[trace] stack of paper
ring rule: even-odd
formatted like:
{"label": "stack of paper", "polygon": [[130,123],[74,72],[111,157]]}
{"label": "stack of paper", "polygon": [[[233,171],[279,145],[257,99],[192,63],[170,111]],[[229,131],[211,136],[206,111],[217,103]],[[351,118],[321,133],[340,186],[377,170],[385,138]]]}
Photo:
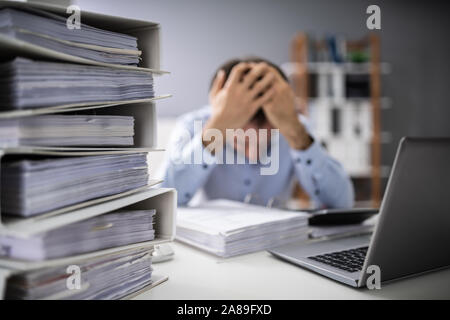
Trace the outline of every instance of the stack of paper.
{"label": "stack of paper", "polygon": [[106,63],[118,64],[137,65],[141,54],[137,47],[137,39],[131,36],[114,32],[98,29],[81,23],[79,29],[69,29],[67,26],[66,18],[46,12],[34,9],[21,10],[6,8],[0,11],[0,34],[35,45],[63,53]]}
{"label": "stack of paper", "polygon": [[20,145],[25,146],[126,146],[133,145],[134,127],[134,118],[130,116],[82,115],[47,115],[43,116],[26,117],[8,120],[0,120],[0,147],[12,147]]}
{"label": "stack of paper", "polygon": [[262,250],[298,240],[305,240],[308,236],[308,213],[287,211],[251,205],[225,200],[215,200],[196,207],[179,208],[177,216],[177,230],[176,239],[200,248],[222,257],[227,257]]}
{"label": "stack of paper", "polygon": [[51,267],[20,273],[11,277],[7,282],[5,298],[8,299],[119,299],[150,285],[152,281],[151,250],[139,248],[126,253],[121,252],[74,262],[70,265],[79,268],[81,277],[80,288],[76,287],[77,283],[69,278],[74,275],[67,272],[67,263],[57,267]]}
{"label": "stack of paper", "polygon": [[25,260],[40,260],[57,258],[109,248],[127,245],[146,241],[150,241],[154,239],[153,219],[156,210],[127,210],[125,211],[117,211],[71,224],[29,237],[21,237],[0,235],[0,256]]}
{"label": "stack of paper", "polygon": [[92,199],[120,193],[147,185],[148,181],[148,173],[147,158],[145,153],[138,154],[127,154],[96,156],[56,158],[33,160],[27,159],[3,163],[1,169],[1,208],[2,214],[25,216],[31,216]]}
{"label": "stack of paper", "polygon": [[118,101],[134,99],[154,98],[152,74],[149,72],[74,64],[38,61],[21,58],[16,58],[0,65],[0,109],[13,109],[34,108],[88,102]]}

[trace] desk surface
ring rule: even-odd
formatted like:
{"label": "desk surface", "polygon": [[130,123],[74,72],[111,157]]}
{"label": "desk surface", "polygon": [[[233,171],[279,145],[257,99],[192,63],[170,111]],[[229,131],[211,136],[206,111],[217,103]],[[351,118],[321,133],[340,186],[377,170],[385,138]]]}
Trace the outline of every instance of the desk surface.
{"label": "desk surface", "polygon": [[444,270],[386,284],[379,290],[357,289],[352,288],[291,264],[286,263],[274,257],[265,251],[226,259],[222,259],[175,241],[172,246],[175,252],[174,260],[154,264],[155,273],[168,275],[170,280],[136,297],[136,299],[450,299],[450,269]]}

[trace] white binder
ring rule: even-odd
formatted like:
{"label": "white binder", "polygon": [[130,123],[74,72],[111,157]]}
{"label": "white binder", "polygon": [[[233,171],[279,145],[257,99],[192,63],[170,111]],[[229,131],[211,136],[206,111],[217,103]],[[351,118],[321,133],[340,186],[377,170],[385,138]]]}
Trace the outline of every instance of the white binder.
{"label": "white binder", "polygon": [[[23,221],[1,226],[0,233],[26,237],[41,232],[47,231],[71,223],[86,219],[120,209],[140,210],[147,209],[156,209],[155,224],[154,223],[155,235],[155,240],[125,246],[107,249],[69,257],[40,261],[27,261],[12,259],[0,259],[0,297],[3,297],[8,278],[17,273],[34,270],[47,267],[71,265],[78,261],[140,247],[151,249],[156,245],[173,241],[175,236],[175,214],[177,199],[176,190],[169,188],[157,188],[147,187],[147,189],[130,195],[120,197],[110,201],[103,202],[54,216],[30,218]],[[151,288],[158,284],[168,279],[165,276],[152,283],[147,289]]]}
{"label": "white binder", "polygon": [[[112,196],[96,199],[27,219],[7,219],[0,214],[0,233],[26,237],[35,233],[53,229],[74,222],[103,214],[118,209],[156,209],[155,222],[155,239],[151,241],[122,247],[108,249],[72,257],[36,262],[31,262],[0,258],[0,297],[3,297],[5,287],[10,276],[22,272],[46,267],[59,266],[102,255],[107,255],[141,246],[152,250],[154,245],[172,241],[175,234],[175,216],[177,204],[177,190],[153,187],[162,181],[150,180],[148,186]],[[30,109],[0,112],[0,119],[6,119],[44,114],[80,111],[89,113],[133,116],[135,120],[134,146],[125,148],[103,148],[33,147],[21,146],[16,148],[0,149],[0,165],[5,156],[14,155],[81,156],[113,154],[151,152],[163,150],[157,148],[156,142],[157,122],[155,101],[171,96],[167,94],[150,99],[133,100],[116,102],[110,101],[64,105],[38,109]],[[137,37],[140,51],[142,51],[140,67],[102,63],[62,53],[18,40],[0,34],[1,58],[13,57],[19,55],[29,58],[104,66],[123,69],[138,70],[145,72],[151,72],[157,75],[169,73],[159,69],[160,56],[159,31],[160,27],[158,23],[116,17],[82,11],[82,22],[95,27],[123,33]],[[29,7],[43,10],[63,16],[67,16],[65,8],[35,3],[26,3],[11,1],[0,1],[0,9],[4,7],[23,8]],[[152,284],[140,292],[151,288],[167,280],[166,276],[154,275]],[[138,292],[129,296],[135,296]]]}

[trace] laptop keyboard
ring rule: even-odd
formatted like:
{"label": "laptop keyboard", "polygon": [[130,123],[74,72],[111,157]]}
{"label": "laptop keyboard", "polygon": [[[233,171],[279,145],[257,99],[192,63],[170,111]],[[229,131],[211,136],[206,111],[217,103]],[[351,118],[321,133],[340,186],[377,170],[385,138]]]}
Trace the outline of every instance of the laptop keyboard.
{"label": "laptop keyboard", "polygon": [[361,271],[364,263],[368,247],[363,247],[342,251],[334,252],[326,254],[308,257],[308,259],[323,263],[334,267],[348,272],[352,272]]}

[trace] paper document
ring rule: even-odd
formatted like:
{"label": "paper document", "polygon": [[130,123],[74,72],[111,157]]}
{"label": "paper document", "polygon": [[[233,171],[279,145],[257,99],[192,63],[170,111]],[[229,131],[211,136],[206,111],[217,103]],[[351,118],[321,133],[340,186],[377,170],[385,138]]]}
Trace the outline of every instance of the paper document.
{"label": "paper document", "polygon": [[0,147],[33,146],[132,146],[134,133],[134,118],[129,116],[87,115],[46,115],[44,116],[38,116],[4,120],[0,119]]}
{"label": "paper document", "polygon": [[66,22],[66,18],[51,13],[29,8],[25,10],[20,10],[9,8],[4,8],[0,10],[0,33],[12,38],[60,52],[88,59],[106,63],[129,65],[138,65],[141,52],[137,49],[137,39],[129,35],[99,29],[83,24],[81,24],[79,29],[68,29]]}
{"label": "paper document", "polygon": [[147,249],[135,249],[131,252],[111,254],[73,263],[80,268],[81,274],[80,289],[75,290],[67,287],[67,279],[71,274],[67,273],[67,265],[45,268],[21,273],[14,275],[8,279],[5,294],[6,299],[72,299],[76,300],[93,299],[119,299],[139,290],[151,283],[152,268],[151,263],[151,251]]}
{"label": "paper document", "polygon": [[7,161],[2,163],[1,172],[1,213],[28,217],[96,198],[112,195],[145,186],[148,182],[148,172],[147,157],[145,153],[125,154],[98,156],[45,158]]}
{"label": "paper document", "polygon": [[225,257],[261,250],[293,241],[307,238],[308,213],[294,212],[251,205],[225,200],[213,200],[197,207],[179,208],[177,216],[177,239],[206,250],[220,256]]}
{"label": "paper document", "polygon": [[120,210],[61,227],[39,234],[24,238],[0,235],[0,256],[17,259],[37,261],[48,259],[60,258],[72,255],[81,254],[93,251],[153,240],[155,233],[153,227],[153,218],[155,210]]}
{"label": "paper document", "polygon": [[2,84],[0,88],[0,111],[5,110],[46,107],[74,103],[105,101],[114,101],[154,98],[153,81],[152,73],[139,71],[118,69],[96,66],[56,62],[37,61],[18,57],[11,61],[0,64],[0,80]]}

